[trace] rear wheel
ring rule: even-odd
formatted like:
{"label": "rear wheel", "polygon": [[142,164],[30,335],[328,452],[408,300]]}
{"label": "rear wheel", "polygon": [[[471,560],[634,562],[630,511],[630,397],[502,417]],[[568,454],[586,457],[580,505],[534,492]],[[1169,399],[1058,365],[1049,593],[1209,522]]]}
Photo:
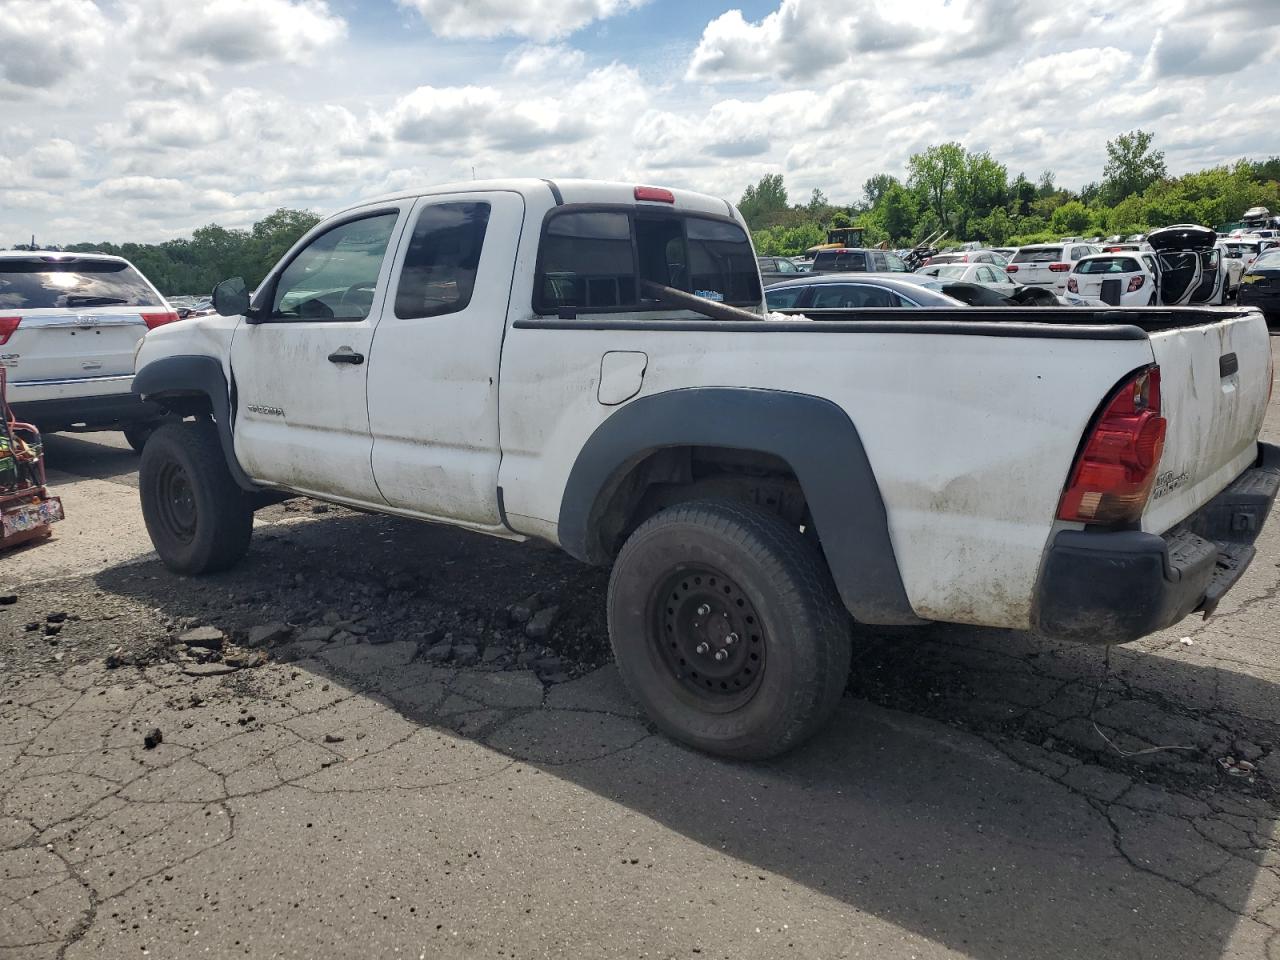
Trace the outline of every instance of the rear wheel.
{"label": "rear wheel", "polygon": [[163,563],[173,571],[192,575],[229,568],[243,556],[249,545],[253,515],[251,505],[228,471],[215,426],[208,420],[164,424],[145,441],[139,473],[142,513],[151,539]]}
{"label": "rear wheel", "polygon": [[610,637],[621,675],[656,725],[671,737],[713,754],[748,759],[772,757],[797,746],[818,730],[829,717],[846,685],[851,651],[850,624],[819,552],[795,529],[776,516],[732,501],[701,501],[668,508],[645,523],[627,540],[614,566],[609,589]]}

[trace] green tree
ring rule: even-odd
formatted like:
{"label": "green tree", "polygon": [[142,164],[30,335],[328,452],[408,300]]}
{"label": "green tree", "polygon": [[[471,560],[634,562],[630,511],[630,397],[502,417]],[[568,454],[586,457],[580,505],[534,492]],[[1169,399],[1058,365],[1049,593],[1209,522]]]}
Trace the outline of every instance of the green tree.
{"label": "green tree", "polygon": [[1025,217],[1031,215],[1031,206],[1037,197],[1036,185],[1030,182],[1021,171],[1010,188],[1010,212],[1017,217]]}
{"label": "green tree", "polygon": [[939,145],[931,146],[922,152],[913,155],[908,159],[909,183],[923,191],[929,207],[935,215],[938,222],[949,229],[953,227],[956,188],[965,171],[966,155],[964,148],[957,142],[950,142]]}
{"label": "green tree", "polygon": [[758,183],[747,187],[744,192],[738,206],[745,220],[753,229],[770,225],[777,219],[778,215],[787,211],[787,194],[781,174],[767,174]]}
{"label": "green tree", "polygon": [[1132,194],[1143,192],[1153,183],[1166,177],[1167,173],[1163,151],[1151,150],[1154,134],[1138,129],[1120,135],[1106,144],[1107,160],[1103,173],[1103,191],[1108,202],[1115,203]]}
{"label": "green tree", "polygon": [[881,173],[868,178],[863,185],[863,192],[867,205],[873,208],[878,205],[881,199],[891,187],[899,184],[898,179],[890,174]]}
{"label": "green tree", "polygon": [[1066,235],[1081,235],[1089,228],[1091,221],[1091,214],[1089,209],[1078,200],[1071,200],[1054,210],[1050,219],[1050,227],[1053,231]]}
{"label": "green tree", "polygon": [[891,240],[906,240],[912,236],[918,219],[919,210],[916,195],[899,183],[894,182],[881,200],[879,224]]}

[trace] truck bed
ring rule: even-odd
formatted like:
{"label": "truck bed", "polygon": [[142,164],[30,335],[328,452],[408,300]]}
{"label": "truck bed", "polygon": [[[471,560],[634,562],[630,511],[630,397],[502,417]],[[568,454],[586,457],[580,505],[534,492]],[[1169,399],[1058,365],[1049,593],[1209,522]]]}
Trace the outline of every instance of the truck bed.
{"label": "truck bed", "polygon": [[[1058,339],[1145,340],[1149,333],[1211,324],[1248,315],[1253,309],[1240,307],[1107,308],[1087,309],[1076,307],[967,307],[907,309],[900,308],[784,309],[771,312],[796,318],[792,321],[769,321],[767,330],[839,333],[909,333]],[[692,316],[682,311],[683,316],[666,318],[650,317],[630,319],[597,316],[572,318],[536,316],[517,319],[513,325],[521,329],[596,330],[657,330],[699,332],[762,332],[760,320],[720,320]]]}

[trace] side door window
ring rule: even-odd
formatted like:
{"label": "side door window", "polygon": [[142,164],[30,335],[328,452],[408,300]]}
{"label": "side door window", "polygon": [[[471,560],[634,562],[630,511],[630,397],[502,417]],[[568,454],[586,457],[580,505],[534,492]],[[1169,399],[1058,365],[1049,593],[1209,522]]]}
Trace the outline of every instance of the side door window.
{"label": "side door window", "polygon": [[371,309],[379,274],[399,212],[386,212],[339,224],[316,238],[293,258],[275,281],[268,320],[276,322],[307,321],[359,321],[367,318]]}
{"label": "side door window", "polygon": [[889,272],[909,272],[904,261],[893,253],[885,253],[885,258]]}
{"label": "side door window", "polygon": [[425,318],[459,312],[466,309],[471,301],[491,208],[488,202],[470,201],[432,204],[423,208],[410,237],[394,301],[394,315],[401,319]]}
{"label": "side door window", "polygon": [[788,274],[797,274],[798,270],[794,263],[786,259],[779,259],[775,261],[775,268],[779,273]]}
{"label": "side door window", "polygon": [[881,288],[860,284],[830,284],[819,286],[815,290],[811,306],[816,309],[825,308],[831,309],[873,307],[897,307],[896,299],[891,292]]}
{"label": "side door window", "polygon": [[878,251],[874,251],[869,254],[873,261],[873,269],[878,272],[885,272],[888,268],[886,259],[883,253]]}
{"label": "side door window", "polygon": [[781,289],[766,288],[766,302],[769,309],[778,310],[797,307],[807,288],[800,286]]}

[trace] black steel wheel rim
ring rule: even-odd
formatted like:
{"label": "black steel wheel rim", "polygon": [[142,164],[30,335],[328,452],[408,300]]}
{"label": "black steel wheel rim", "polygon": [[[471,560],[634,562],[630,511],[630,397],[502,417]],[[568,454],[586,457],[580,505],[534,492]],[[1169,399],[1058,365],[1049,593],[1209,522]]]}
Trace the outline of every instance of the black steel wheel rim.
{"label": "black steel wheel rim", "polygon": [[197,511],[194,493],[185,470],[178,463],[168,463],[162,467],[157,478],[157,501],[161,520],[170,533],[184,543],[188,543],[195,537],[197,522]]}
{"label": "black steel wheel rim", "polygon": [[759,688],[766,665],[767,636],[752,597],[733,580],[716,569],[700,566],[682,566],[661,580],[650,601],[651,640],[658,660],[671,684],[683,700],[707,712],[727,712],[739,708],[751,699]]}

